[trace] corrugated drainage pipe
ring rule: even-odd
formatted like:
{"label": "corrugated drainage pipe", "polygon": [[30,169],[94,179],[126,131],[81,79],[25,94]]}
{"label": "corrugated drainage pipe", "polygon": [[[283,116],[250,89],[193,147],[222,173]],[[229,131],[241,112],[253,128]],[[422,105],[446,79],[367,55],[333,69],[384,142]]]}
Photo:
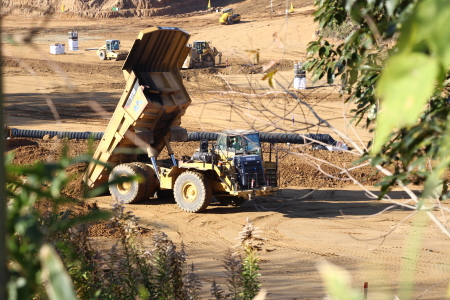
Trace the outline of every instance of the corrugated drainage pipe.
{"label": "corrugated drainage pipe", "polygon": [[104,133],[102,132],[82,132],[60,131],[38,130],[30,130],[24,129],[10,128],[12,137],[36,138],[42,138],[46,135],[49,135],[51,137],[57,136],[58,138],[81,139],[89,139],[91,138],[95,140],[100,140]]}
{"label": "corrugated drainage pipe", "polygon": [[[259,132],[260,136],[260,141],[268,143],[284,143],[299,144],[312,143],[315,141],[321,142],[329,145],[333,145],[337,142],[328,134],[303,134],[287,133]],[[216,140],[219,133],[211,132],[188,132],[188,141],[199,141],[203,139],[210,140]],[[322,145],[317,144],[318,147]]]}
{"label": "corrugated drainage pipe", "polygon": [[[336,141],[328,134],[303,134],[305,135],[290,133],[259,132],[261,142],[274,143],[281,143],[302,144],[314,142],[308,139],[310,139],[330,145],[334,145]],[[46,135],[52,137],[57,136],[58,138],[81,139],[89,139],[100,140],[103,136],[104,132],[82,132],[60,131],[36,130],[31,130],[11,128],[11,137],[38,138],[42,138]],[[195,141],[206,140],[213,141],[217,140],[219,133],[215,132],[188,132],[188,141]],[[316,146],[322,146],[317,144],[316,144]]]}

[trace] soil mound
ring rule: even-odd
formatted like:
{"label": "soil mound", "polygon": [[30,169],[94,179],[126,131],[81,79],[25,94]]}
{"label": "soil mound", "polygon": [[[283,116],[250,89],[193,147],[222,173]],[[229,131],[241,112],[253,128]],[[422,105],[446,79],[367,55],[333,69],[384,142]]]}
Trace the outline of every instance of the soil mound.
{"label": "soil mound", "polygon": [[[28,16],[44,15],[53,14],[57,17],[78,17],[101,18],[132,17],[144,17],[181,14],[201,10],[207,10],[207,3],[203,0],[189,0],[185,1],[165,0],[150,1],[144,0],[91,0],[87,1],[79,0],[65,0],[60,2],[48,0],[40,0],[36,1],[24,0],[7,0],[3,2],[3,11],[7,14],[16,14]],[[232,1],[224,1],[225,3]]]}
{"label": "soil mound", "polygon": [[[291,186],[301,186],[314,189],[323,187],[332,188],[342,188],[354,184],[339,168],[349,168],[356,157],[354,155],[343,152],[334,152],[323,150],[313,150],[308,146],[298,148],[279,148],[278,153],[278,160],[280,177],[279,184],[280,188]],[[58,160],[64,151],[68,151],[67,156],[72,157],[80,156],[88,152],[89,148],[88,141],[82,140],[60,141],[33,139],[37,145],[20,146],[14,150],[15,155],[12,164],[32,164],[37,161],[45,162]],[[68,197],[79,199],[83,197],[84,190],[82,178],[87,166],[83,163],[78,163],[66,168],[71,181],[63,191]],[[349,171],[352,177],[366,185],[373,185],[379,181],[381,177],[369,166]],[[192,156],[198,147],[198,142],[188,142],[184,143],[172,143],[172,147],[175,153],[180,156]],[[160,158],[170,158],[165,149],[161,154]],[[272,160],[275,159],[275,152],[272,152]],[[269,150],[265,153],[267,161]]]}
{"label": "soil mound", "polygon": [[[42,0],[35,1],[27,0],[6,0],[2,2],[2,13],[10,15],[39,16],[52,15],[57,18],[119,18],[167,16],[182,15],[187,16],[200,13],[206,13],[232,5],[240,10],[238,11],[246,14],[275,12],[275,10],[284,11],[286,4],[279,4],[271,6],[256,0],[227,0],[223,1],[213,0],[209,2],[206,0],[186,0],[182,1],[170,0],[86,0],[66,0],[62,1]],[[295,7],[302,7],[314,4],[312,0],[298,0],[292,2]],[[212,7],[207,7],[209,3]]]}

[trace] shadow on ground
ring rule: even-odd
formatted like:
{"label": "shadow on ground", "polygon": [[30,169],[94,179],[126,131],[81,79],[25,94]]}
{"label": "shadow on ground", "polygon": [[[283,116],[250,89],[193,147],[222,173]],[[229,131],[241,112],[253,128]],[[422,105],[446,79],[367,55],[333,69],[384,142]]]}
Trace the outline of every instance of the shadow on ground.
{"label": "shadow on ground", "polygon": [[[214,199],[208,208],[200,214],[229,214],[246,212],[267,211],[275,211],[285,215],[287,218],[320,218],[324,217],[329,218],[341,216],[358,217],[369,216],[380,212],[388,208],[395,210],[404,210],[406,209],[383,200],[371,199],[364,191],[344,190],[319,190],[312,193],[312,189],[283,189],[276,195],[265,197],[260,197],[247,201],[239,207],[223,206]],[[166,194],[163,198],[152,198],[134,205],[155,205],[172,204],[177,205],[174,199]],[[388,195],[395,200],[408,199],[408,195],[404,192],[400,191],[394,191]],[[375,191],[371,191],[377,195],[381,192]],[[416,190],[415,194],[420,194]]]}

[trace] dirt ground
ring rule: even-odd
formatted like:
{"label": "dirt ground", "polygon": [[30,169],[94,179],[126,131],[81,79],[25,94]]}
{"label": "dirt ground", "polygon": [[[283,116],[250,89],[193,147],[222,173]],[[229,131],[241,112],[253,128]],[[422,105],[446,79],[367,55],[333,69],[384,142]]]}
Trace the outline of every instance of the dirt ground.
{"label": "dirt ground", "polygon": [[[51,19],[45,25],[42,18],[29,18],[18,16],[5,17],[2,24],[3,36],[2,44],[6,123],[13,128],[100,132],[104,130],[125,86],[120,61],[100,61],[91,49],[101,46],[105,39],[120,38],[123,49],[129,49],[140,30],[152,26],[180,27],[191,34],[191,40],[207,40],[223,52],[223,59],[228,58],[229,68],[223,64],[211,69],[180,70],[186,87],[193,101],[181,123],[188,131],[218,131],[237,128],[265,131],[311,133],[329,133],[338,140],[336,133],[318,123],[313,114],[286,93],[290,91],[312,107],[324,119],[362,147],[370,140],[370,132],[361,126],[349,127],[351,104],[344,104],[338,93],[338,87],[319,81],[313,85],[308,75],[307,90],[292,91],[293,63],[306,60],[306,45],[312,39],[317,26],[313,21],[311,1],[294,1],[296,9],[294,14],[284,15],[285,4],[276,3],[274,13],[258,1],[247,0],[235,3],[242,15],[242,23],[229,26],[219,26],[217,12],[206,12],[184,15],[147,18],[85,19]],[[417,231],[412,225],[412,218],[402,222],[412,212],[398,207],[382,214],[377,214],[391,205],[391,201],[370,199],[362,189],[352,181],[327,177],[316,168],[335,175],[339,172],[326,161],[347,169],[357,157],[353,152],[333,152],[311,149],[307,146],[285,145],[280,155],[281,191],[276,195],[247,202],[240,207],[226,207],[213,203],[204,213],[192,214],[182,212],[172,199],[151,199],[145,202],[128,206],[140,219],[140,226],[162,230],[178,244],[184,241],[190,261],[194,263],[203,282],[203,298],[208,299],[210,285],[214,279],[224,288],[222,260],[226,248],[236,245],[236,238],[247,217],[262,230],[262,235],[266,240],[260,253],[262,286],[269,292],[267,299],[321,299],[325,293],[316,265],[320,260],[328,260],[351,271],[354,287],[360,289],[364,282],[369,282],[369,299],[394,299],[405,271],[415,276],[414,299],[443,299],[447,288],[450,268],[448,258],[450,253],[449,240],[430,222],[426,228],[419,253],[408,253],[412,234]],[[62,141],[51,140],[34,140],[32,144],[15,148],[15,164],[28,164],[36,160],[49,161],[59,158]],[[378,188],[374,186],[379,179],[374,170],[367,166],[349,172],[369,190],[377,193]],[[81,196],[80,178],[85,166],[77,165],[68,171],[80,175],[65,191],[70,197]],[[265,65],[278,69],[274,88],[263,80],[261,71]],[[79,34],[79,51],[68,51],[67,31],[76,29]],[[178,155],[191,155],[198,143],[176,143],[173,148]],[[70,141],[70,155],[84,154],[88,147],[86,141]],[[111,240],[106,233],[98,232],[91,237],[103,248],[111,246]],[[49,48],[50,43],[65,43],[67,54],[51,56]],[[106,209],[111,206],[111,196],[104,196],[88,200]],[[21,43],[32,28],[41,27],[31,43]],[[393,199],[407,202],[407,195],[397,189],[389,195]],[[251,50],[259,49],[261,62],[256,65]],[[420,257],[416,267],[406,264],[414,256]],[[421,187],[411,186],[416,192]],[[420,295],[435,284],[425,295]],[[393,230],[386,238],[381,237]]]}

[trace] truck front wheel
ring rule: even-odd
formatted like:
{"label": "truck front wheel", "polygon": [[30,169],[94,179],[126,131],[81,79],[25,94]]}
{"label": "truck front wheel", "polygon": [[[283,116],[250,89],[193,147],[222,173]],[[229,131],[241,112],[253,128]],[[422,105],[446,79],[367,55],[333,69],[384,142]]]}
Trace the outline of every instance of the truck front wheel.
{"label": "truck front wheel", "polygon": [[186,171],[178,176],[175,182],[174,189],[174,196],[175,200],[182,210],[193,213],[199,212],[205,210],[209,205],[211,201],[212,197],[212,190],[211,185],[209,181],[203,174],[196,172]]}
{"label": "truck front wheel", "polygon": [[[113,168],[110,174],[109,179],[109,189],[113,199],[125,204],[131,203],[135,203],[141,201],[146,195],[147,189],[146,178],[145,180],[146,175],[143,169],[134,164],[120,164]],[[132,176],[139,176],[141,180],[128,180],[126,179]]]}

